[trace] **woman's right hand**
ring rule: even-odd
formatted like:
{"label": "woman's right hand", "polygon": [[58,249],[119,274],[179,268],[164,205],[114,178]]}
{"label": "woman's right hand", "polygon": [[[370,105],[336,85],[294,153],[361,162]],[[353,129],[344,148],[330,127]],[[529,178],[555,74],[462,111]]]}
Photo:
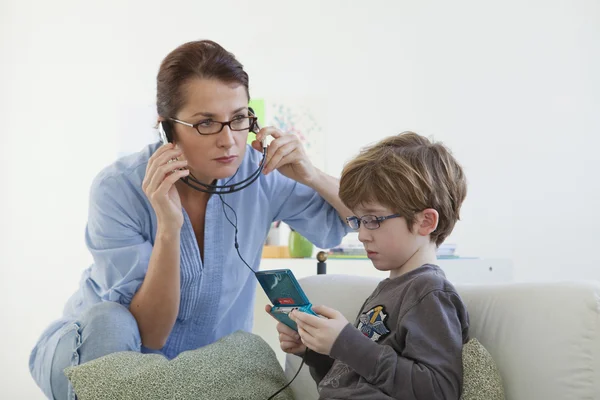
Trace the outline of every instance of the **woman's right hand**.
{"label": "woman's right hand", "polygon": [[[302,356],[306,349],[306,346],[302,342],[298,333],[286,325],[280,322],[279,321],[276,328],[279,334],[280,347],[282,351],[291,354]],[[270,314],[272,306],[268,305],[265,307],[265,311]]]}
{"label": "woman's right hand", "polygon": [[144,179],[142,183],[142,188],[149,200],[156,214],[159,228],[172,232],[180,230],[183,222],[182,204],[175,184],[179,179],[188,175],[190,170],[185,169],[179,170],[187,166],[187,160],[169,162],[182,154],[181,149],[175,147],[171,142],[162,146],[149,158]]}

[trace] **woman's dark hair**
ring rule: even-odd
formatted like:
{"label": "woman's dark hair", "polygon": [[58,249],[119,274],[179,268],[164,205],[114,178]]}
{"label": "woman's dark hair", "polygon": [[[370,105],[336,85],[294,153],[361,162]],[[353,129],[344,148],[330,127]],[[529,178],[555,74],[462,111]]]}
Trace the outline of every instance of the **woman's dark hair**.
{"label": "woman's dark hair", "polygon": [[207,40],[189,42],[179,46],[166,56],[162,62],[157,77],[157,112],[160,117],[167,118],[174,118],[183,105],[185,100],[182,89],[184,84],[193,78],[208,79],[216,79],[225,83],[237,83],[244,86],[249,99],[249,81],[248,74],[244,71],[243,66],[234,55],[215,42]]}

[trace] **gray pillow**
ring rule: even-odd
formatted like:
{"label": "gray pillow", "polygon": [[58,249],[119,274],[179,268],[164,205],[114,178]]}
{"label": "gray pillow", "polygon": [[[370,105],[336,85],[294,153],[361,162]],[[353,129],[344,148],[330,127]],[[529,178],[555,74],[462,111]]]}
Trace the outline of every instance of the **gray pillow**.
{"label": "gray pillow", "polygon": [[472,338],[463,347],[462,360],[463,358],[463,385],[462,400],[504,400],[505,398],[501,377],[495,363],[487,349],[476,339]]}
{"label": "gray pillow", "polygon": [[[114,353],[78,366],[65,368],[65,374],[72,384],[79,400],[107,400],[126,399],[130,400],[201,399],[256,399],[265,400],[281,388],[287,383],[284,373],[272,349],[261,337],[250,333],[238,331],[212,344],[199,349],[183,352],[171,361],[161,355],[132,352]],[[292,392],[288,387],[285,391],[276,396],[274,400],[293,400]]]}

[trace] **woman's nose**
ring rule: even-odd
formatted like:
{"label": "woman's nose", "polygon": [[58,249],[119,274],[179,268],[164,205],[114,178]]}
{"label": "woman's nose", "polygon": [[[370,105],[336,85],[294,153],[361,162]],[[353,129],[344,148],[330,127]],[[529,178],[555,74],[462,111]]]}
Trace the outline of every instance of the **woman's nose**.
{"label": "woman's nose", "polygon": [[229,126],[224,126],[222,131],[218,134],[217,143],[219,147],[223,147],[228,148],[232,147],[235,143],[234,136],[233,138],[233,133],[230,128]]}

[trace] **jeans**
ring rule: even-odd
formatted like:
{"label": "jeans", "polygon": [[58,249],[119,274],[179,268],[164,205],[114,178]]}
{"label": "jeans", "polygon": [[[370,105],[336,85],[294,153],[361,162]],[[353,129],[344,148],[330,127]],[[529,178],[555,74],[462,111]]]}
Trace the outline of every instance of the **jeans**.
{"label": "jeans", "polygon": [[112,353],[123,351],[152,352],[157,353],[161,352],[142,348],[140,334],[136,320],[126,307],[114,302],[102,302],[93,306],[63,335],[59,341],[53,358],[51,372],[51,389],[55,400],[75,400],[75,394],[71,385],[63,372],[67,367],[81,364]]}

